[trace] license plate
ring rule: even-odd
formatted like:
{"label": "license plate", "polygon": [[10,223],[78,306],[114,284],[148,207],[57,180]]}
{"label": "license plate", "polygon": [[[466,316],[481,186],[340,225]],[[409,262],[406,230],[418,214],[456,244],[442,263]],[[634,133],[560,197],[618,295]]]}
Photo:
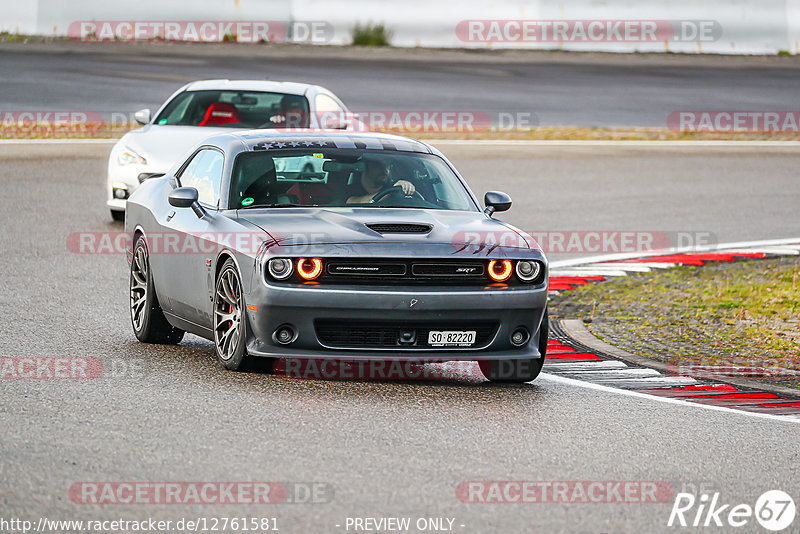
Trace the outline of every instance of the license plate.
{"label": "license plate", "polygon": [[459,346],[466,347],[474,345],[476,338],[476,331],[429,331],[428,344],[431,346]]}

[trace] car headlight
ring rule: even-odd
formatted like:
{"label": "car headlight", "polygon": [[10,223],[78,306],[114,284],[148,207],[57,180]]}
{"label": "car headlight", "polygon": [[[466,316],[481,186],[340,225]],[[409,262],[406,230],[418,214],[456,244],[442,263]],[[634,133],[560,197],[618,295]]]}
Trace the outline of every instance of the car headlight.
{"label": "car headlight", "polygon": [[287,259],[271,259],[268,263],[268,270],[270,275],[277,280],[284,280],[290,277],[293,271],[293,266],[291,260]]}
{"label": "car headlight", "polygon": [[323,268],[321,259],[317,258],[308,259],[300,258],[297,262],[297,270],[299,275],[306,280],[315,280],[322,272]]}
{"label": "car headlight", "polygon": [[536,279],[539,275],[541,271],[541,267],[539,263],[534,261],[518,261],[516,265],[516,273],[519,279],[525,282],[530,282]]}
{"label": "car headlight", "polygon": [[147,163],[146,159],[131,149],[126,147],[123,151],[119,153],[118,157],[118,161],[121,165],[138,164],[144,165]]}
{"label": "car headlight", "polygon": [[491,279],[497,282],[504,282],[511,276],[513,269],[511,260],[490,260],[488,264],[488,273]]}

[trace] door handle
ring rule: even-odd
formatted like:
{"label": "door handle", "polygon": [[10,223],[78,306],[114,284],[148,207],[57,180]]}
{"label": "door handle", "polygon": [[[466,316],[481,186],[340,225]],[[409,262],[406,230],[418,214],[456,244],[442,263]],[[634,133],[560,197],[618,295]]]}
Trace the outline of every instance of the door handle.
{"label": "door handle", "polygon": [[174,210],[170,212],[166,218],[167,223],[168,222],[175,216],[176,212]]}

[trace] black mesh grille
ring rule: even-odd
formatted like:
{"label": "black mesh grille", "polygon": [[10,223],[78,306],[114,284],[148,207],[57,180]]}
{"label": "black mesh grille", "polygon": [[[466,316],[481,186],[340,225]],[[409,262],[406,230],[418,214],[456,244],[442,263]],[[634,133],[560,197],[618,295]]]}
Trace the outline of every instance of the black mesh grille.
{"label": "black mesh grille", "polygon": [[374,223],[365,225],[377,233],[427,233],[431,231],[432,227],[431,225],[423,224],[382,224]]}
{"label": "black mesh grille", "polygon": [[[428,335],[431,330],[443,330],[476,331],[476,342],[471,348],[481,348],[489,344],[493,338],[497,329],[497,322],[485,321],[460,321],[456,323],[443,322],[429,323],[383,322],[366,320],[362,321],[317,320],[314,325],[319,342],[329,347],[344,348],[392,348],[403,349],[442,348],[428,346]],[[400,343],[401,332],[405,333],[414,332],[413,343]]]}
{"label": "black mesh grille", "polygon": [[412,266],[412,275],[420,277],[478,277],[483,278],[484,272],[484,265],[480,263],[433,263],[429,264],[423,263],[414,263]]}

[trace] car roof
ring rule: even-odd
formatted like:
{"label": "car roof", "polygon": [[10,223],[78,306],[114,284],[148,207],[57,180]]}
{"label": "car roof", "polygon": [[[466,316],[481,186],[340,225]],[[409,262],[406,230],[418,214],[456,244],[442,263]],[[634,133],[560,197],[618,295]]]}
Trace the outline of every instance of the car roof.
{"label": "car roof", "polygon": [[298,95],[303,95],[311,88],[321,89],[319,86],[308,84],[293,82],[274,81],[266,80],[240,80],[214,79],[212,80],[200,80],[192,82],[184,88],[188,91],[211,90],[235,90],[256,91],[271,92]]}
{"label": "car roof", "polygon": [[224,145],[230,141],[239,140],[244,146],[246,151],[259,151],[273,149],[284,149],[312,147],[331,148],[355,148],[426,153],[436,153],[426,143],[410,138],[389,134],[373,132],[344,132],[340,130],[313,130],[302,132],[289,132],[257,130],[249,130],[222,134],[208,140]]}

